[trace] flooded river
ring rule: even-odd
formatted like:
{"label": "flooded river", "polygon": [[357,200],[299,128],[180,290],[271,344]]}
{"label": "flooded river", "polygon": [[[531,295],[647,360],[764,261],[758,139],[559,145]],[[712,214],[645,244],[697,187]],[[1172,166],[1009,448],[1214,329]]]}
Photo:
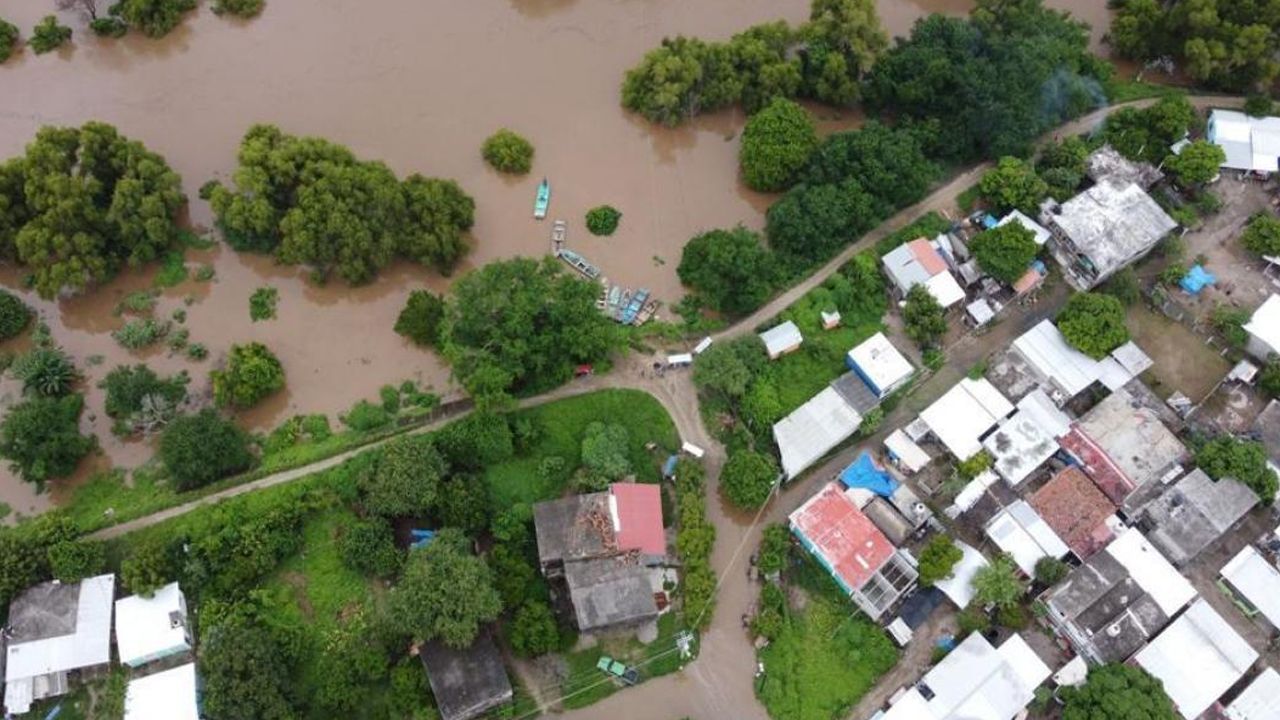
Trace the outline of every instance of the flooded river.
{"label": "flooded river", "polygon": [[[414,172],[457,179],[476,200],[475,248],[460,271],[499,258],[546,253],[549,226],[530,219],[535,186],[545,174],[554,184],[550,215],[570,221],[569,246],[596,262],[614,282],[645,287],[670,304],[682,295],[675,271],[684,241],[701,230],[741,223],[758,228],[771,198],[748,191],[735,178],[741,113],[721,112],[677,130],[664,130],[623,112],[617,100],[622,73],[665,36],[680,33],[720,39],[752,24],[782,17],[797,23],[805,17],[809,0],[381,0],[269,0],[265,14],[247,23],[219,19],[204,5],[167,38],[153,41],[135,33],[119,41],[96,39],[75,13],[61,15],[75,30],[72,46],[42,57],[22,50],[0,68],[0,158],[18,154],[41,125],[106,120],[163,155],[184,178],[194,225],[207,228],[211,213],[195,192],[205,180],[229,176],[239,140],[251,122],[273,122],[289,133],[322,135],[351,147],[360,157],[381,159],[402,175]],[[294,413],[326,412],[334,416],[387,383],[416,378],[444,395],[456,392],[439,360],[395,336],[390,329],[409,289],[447,289],[448,279],[409,265],[394,266],[369,287],[311,286],[299,270],[276,267],[269,259],[217,249],[188,253],[188,266],[211,263],[218,273],[213,283],[188,282],[163,294],[158,315],[186,307],[192,340],[208,345],[211,359],[197,364],[159,352],[142,357],[158,371],[190,370],[195,390],[205,389],[208,368],[233,343],[259,339],[274,348],[286,367],[289,389],[241,418],[249,428],[265,429]],[[28,298],[46,317],[58,342],[75,355],[87,374],[90,425],[106,451],[93,467],[134,467],[151,455],[146,443],[123,444],[112,438],[95,383],[118,363],[135,361],[108,334],[125,322],[112,311],[127,293],[148,286],[154,270],[127,274],[87,296],[55,304]],[[478,152],[482,139],[502,125],[528,136],[537,148],[534,171],[521,180],[500,176],[483,165]],[[888,31],[900,35],[927,12],[965,13],[968,0],[878,0]],[[616,205],[624,214],[620,229],[611,239],[594,238],[582,226],[583,213],[600,202]],[[28,514],[51,503],[18,481],[0,468],[0,501]],[[0,14],[25,32],[53,8],[53,0],[2,0]],[[250,323],[247,297],[268,283],[281,292],[277,321]],[[1105,0],[1051,0],[1095,23],[1095,42],[1105,28]],[[860,116],[823,110],[822,127],[828,131],[857,124]],[[0,284],[16,289],[18,273],[0,267]],[[17,390],[11,381],[0,386],[0,395],[12,402]],[[87,367],[85,358],[102,355],[103,363]]]}

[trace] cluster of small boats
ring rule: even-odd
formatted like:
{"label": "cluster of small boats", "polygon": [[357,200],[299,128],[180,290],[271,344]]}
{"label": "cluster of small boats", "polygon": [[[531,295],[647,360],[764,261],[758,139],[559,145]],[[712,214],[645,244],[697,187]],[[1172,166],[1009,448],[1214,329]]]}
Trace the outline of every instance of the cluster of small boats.
{"label": "cluster of small boats", "polygon": [[[596,305],[604,315],[622,324],[642,325],[653,317],[661,305],[660,301],[652,297],[648,288],[635,290],[619,285],[612,285],[599,268],[578,253],[566,247],[567,224],[564,220],[558,219],[553,222],[551,232],[552,253],[580,274],[601,284],[601,293]],[[549,185],[545,178],[540,186],[535,204],[535,218],[541,219],[545,217],[550,195]]]}

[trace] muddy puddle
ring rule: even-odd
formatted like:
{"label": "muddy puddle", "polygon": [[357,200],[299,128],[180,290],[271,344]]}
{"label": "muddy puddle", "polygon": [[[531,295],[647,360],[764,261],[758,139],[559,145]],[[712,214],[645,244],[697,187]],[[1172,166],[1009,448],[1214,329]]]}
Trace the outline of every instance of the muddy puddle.
{"label": "muddy puddle", "polygon": [[[349,146],[361,157],[383,160],[402,176],[413,172],[455,178],[477,202],[474,248],[460,272],[496,259],[547,252],[549,225],[530,218],[535,187],[545,175],[553,184],[550,217],[569,220],[569,246],[592,260],[615,282],[649,289],[669,304],[682,295],[675,271],[684,241],[699,231],[739,223],[758,228],[772,198],[745,190],[735,173],[742,114],[732,110],[699,119],[678,130],[663,129],[621,111],[618,88],[625,70],[665,36],[679,33],[721,39],[751,24],[774,19],[804,20],[809,0],[476,0],[460,3],[385,0],[374,8],[362,0],[270,1],[262,17],[246,23],[219,19],[204,5],[170,36],[154,41],[135,33],[119,41],[99,40],[88,31],[85,19],[67,11],[59,16],[76,30],[71,47],[40,57],[23,49],[0,69],[0,158],[17,155],[41,125],[104,120],[163,154],[184,179],[194,226],[209,226],[210,208],[195,195],[203,181],[230,175],[238,142],[251,122],[271,122],[291,133],[322,135]],[[362,398],[374,398],[380,385],[415,379],[451,395],[448,370],[431,354],[412,347],[390,331],[395,316],[413,288],[447,289],[449,279],[406,263],[385,271],[374,285],[353,289],[339,283],[315,288],[299,270],[277,267],[267,258],[219,249],[187,253],[190,269],[207,262],[217,270],[212,283],[188,282],[162,293],[157,316],[185,308],[191,340],[208,346],[210,359],[198,364],[162,351],[135,356],[118,347],[109,334],[125,322],[112,311],[123,296],[149,286],[154,271],[128,273],[87,296],[53,304],[34,300],[60,344],[76,356],[86,375],[86,425],[99,437],[104,453],[95,466],[136,467],[152,452],[145,443],[122,443],[111,436],[96,383],[116,364],[144,360],[160,372],[190,371],[195,391],[207,388],[207,371],[233,342],[264,341],[282,358],[289,389],[240,418],[251,429],[266,429],[293,413],[338,413]],[[500,176],[483,165],[478,152],[483,138],[503,125],[526,135],[538,149],[532,174],[519,180]],[[878,0],[889,32],[903,35],[926,12],[965,13],[971,4],[963,0]],[[620,230],[609,239],[590,237],[581,221],[587,208],[612,203],[624,213]],[[25,513],[46,508],[51,496],[38,497],[0,467],[0,500]],[[248,296],[263,284],[279,289],[279,319],[255,324],[248,319]],[[54,8],[51,0],[4,3],[3,16],[27,30]],[[857,126],[861,114],[824,109],[818,121],[827,132]],[[1095,21],[1106,18],[1105,0],[1053,0]],[[0,285],[21,287],[17,273],[0,268]]]}

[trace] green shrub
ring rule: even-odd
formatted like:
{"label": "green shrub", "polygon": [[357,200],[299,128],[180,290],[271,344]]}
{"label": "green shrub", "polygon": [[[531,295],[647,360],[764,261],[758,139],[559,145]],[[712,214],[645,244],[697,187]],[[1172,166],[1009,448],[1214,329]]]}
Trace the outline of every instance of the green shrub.
{"label": "green shrub", "polygon": [[1211,318],[1211,322],[1216,329],[1230,345],[1239,348],[1244,347],[1248,341],[1248,333],[1244,329],[1244,325],[1248,323],[1251,316],[1248,311],[1226,305],[1220,305],[1214,309]]}
{"label": "green shrub", "polygon": [[397,334],[407,337],[415,343],[424,346],[434,346],[439,341],[441,326],[446,310],[446,304],[441,297],[425,290],[414,290],[410,294],[405,306],[397,318],[394,329]]}
{"label": "green shrub", "polygon": [[215,400],[219,406],[242,408],[250,407],[265,397],[283,388],[285,383],[285,373],[282,365],[266,346],[256,342],[243,345],[233,345],[224,369],[212,371],[211,376]]}
{"label": "green shrub", "polygon": [[1141,299],[1141,287],[1136,272],[1130,267],[1126,267],[1112,275],[1101,287],[1100,291],[1117,299],[1125,306],[1132,306]]}
{"label": "green shrub", "polygon": [[595,236],[610,236],[616,231],[623,213],[609,205],[600,205],[589,210],[586,215],[586,224],[589,231]]}
{"label": "green shrub", "polygon": [[95,438],[80,435],[79,420],[84,404],[83,397],[74,394],[63,397],[33,397],[9,408],[0,422],[0,456],[10,461],[10,469],[29,482],[41,482],[56,478],[65,478],[73,473],[81,460],[96,446]]}
{"label": "green shrub", "polygon": [[17,45],[19,36],[19,30],[17,26],[0,18],[0,64],[4,63],[11,55]]}
{"label": "green shrub", "polygon": [[1235,478],[1249,487],[1261,498],[1264,505],[1270,505],[1275,499],[1280,480],[1269,465],[1267,449],[1258,440],[1246,440],[1230,436],[1220,436],[1202,445],[1196,452],[1196,464],[1215,481],[1229,476]]}
{"label": "green shrub", "polygon": [[156,38],[166,35],[179,25],[186,13],[195,9],[197,4],[196,0],[121,0],[111,8],[131,26],[139,29],[149,37]]}
{"label": "green shrub", "polygon": [[589,471],[608,480],[618,480],[632,472],[629,456],[629,434],[625,426],[617,424],[607,424],[593,421],[587,428],[582,442],[581,453],[583,464]]}
{"label": "green shrub", "polygon": [[525,138],[504,127],[485,140],[482,146],[482,155],[486,162],[500,172],[523,175],[530,171],[535,153],[534,147]]}
{"label": "green shrub", "polygon": [[1243,109],[1247,115],[1260,118],[1269,116],[1274,113],[1274,103],[1269,96],[1262,94],[1252,94],[1247,97]]}
{"label": "green shrub", "polygon": [[60,396],[68,393],[78,378],[78,374],[70,357],[58,347],[43,346],[34,348],[29,352],[17,357],[11,367],[11,374],[23,383],[25,391],[45,396]]}
{"label": "green shrub", "polygon": [[785,566],[790,545],[790,533],[785,525],[777,524],[770,524],[763,529],[758,560],[758,567],[761,573],[768,576],[781,572]]}
{"label": "green shrub", "polygon": [[381,406],[365,400],[360,400],[345,414],[340,416],[341,422],[353,430],[360,432],[370,431],[382,428],[390,424],[394,418]]}
{"label": "green shrub", "polygon": [[265,7],[265,0],[215,0],[212,9],[215,14],[222,15],[227,14],[242,18],[250,18],[259,15]]}
{"label": "green shrub", "polygon": [[130,555],[121,562],[121,580],[129,592],[144,597],[151,597],[155,591],[177,578],[181,565],[181,547],[158,537],[152,537],[138,544]]}
{"label": "green shrub", "polygon": [[247,470],[252,464],[253,458],[249,451],[247,435],[232,422],[221,417],[212,410],[205,410],[195,415],[177,418],[165,430],[160,439],[159,456],[172,477],[175,489],[182,491],[194,489]]}
{"label": "green shrub", "polygon": [[960,635],[967,635],[974,632],[984,633],[990,628],[991,624],[990,617],[974,602],[960,612],[957,619]]}
{"label": "green shrub", "polygon": [[36,54],[42,54],[53,51],[69,40],[74,32],[70,27],[59,24],[55,15],[47,15],[39,22],[34,29],[28,44]]}
{"label": "green shrub", "polygon": [[90,23],[90,29],[97,35],[101,37],[119,38],[124,36],[127,33],[128,27],[126,23],[118,17],[110,16],[93,18]]}
{"label": "green shrub", "polygon": [[49,564],[54,578],[65,583],[73,583],[101,573],[106,566],[106,549],[104,544],[100,542],[82,540],[80,541],[66,541],[50,546],[48,550]]}
{"label": "green shrub", "polygon": [[380,398],[383,409],[390,415],[394,416],[400,411],[401,403],[400,392],[395,386],[389,385],[383,385],[380,389]]}
{"label": "green shrub", "polygon": [[205,359],[208,355],[208,351],[205,345],[201,343],[193,343],[188,344],[186,348],[187,357],[193,360],[198,361]]}
{"label": "green shrub", "polygon": [[275,318],[279,294],[277,289],[273,287],[263,287],[255,290],[250,297],[250,316],[252,321],[256,322]]}
{"label": "green shrub", "polygon": [[516,613],[508,631],[508,638],[514,651],[521,656],[530,658],[544,655],[557,649],[560,638],[553,614],[549,606],[543,602],[530,601],[525,603]]}
{"label": "green shrub", "polygon": [[33,316],[32,311],[18,298],[4,289],[0,289],[0,341],[7,340],[17,336],[26,328]]}
{"label": "green shrub", "polygon": [[780,474],[776,464],[771,456],[750,450],[742,450],[731,453],[721,473],[720,487],[725,496],[737,507],[752,510],[760,508],[771,496]]}
{"label": "green shrub", "polygon": [[1046,586],[1052,586],[1064,579],[1070,571],[1069,565],[1056,558],[1046,556],[1039,559],[1035,564],[1034,573],[1036,581]]}
{"label": "green shrub", "polygon": [[126,322],[124,326],[117,330],[112,332],[112,337],[123,347],[130,350],[138,350],[157,343],[169,333],[172,326],[168,321],[158,321],[153,318],[135,318]]}
{"label": "green shrub", "polygon": [[963,553],[950,536],[940,533],[932,537],[920,553],[919,562],[919,581],[922,586],[932,586],[937,582],[952,577],[954,567],[963,557]]}

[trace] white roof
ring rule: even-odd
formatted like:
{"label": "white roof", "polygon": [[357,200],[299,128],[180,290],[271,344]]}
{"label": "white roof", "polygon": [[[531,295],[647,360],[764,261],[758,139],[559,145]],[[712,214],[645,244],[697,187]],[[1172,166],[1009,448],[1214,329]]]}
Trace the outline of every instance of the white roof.
{"label": "white roof", "polygon": [[994,460],[994,467],[1009,484],[1016,487],[1057,452],[1059,446],[1051,430],[1042,427],[1034,414],[1020,411],[1002,421],[997,430],[983,441],[983,446]]}
{"label": "white roof", "polygon": [[924,284],[929,291],[944,309],[948,308],[965,299],[965,292],[949,271],[945,270],[927,279]]}
{"label": "white roof", "polygon": [[849,405],[834,388],[828,387],[773,426],[773,435],[781,453],[783,469],[788,479],[794,478],[837,445],[855,432],[862,421],[861,415]]}
{"label": "white roof", "polygon": [[984,325],[995,317],[995,312],[986,298],[980,298],[966,305],[966,311],[978,326]]}
{"label": "white roof", "polygon": [[1054,385],[1073,398],[1099,379],[1099,363],[1069,345],[1065,338],[1052,322],[1046,319],[1014,341],[1013,345],[1024,358],[1042,375],[1050,379]]}
{"label": "white roof", "polygon": [[1130,340],[1110,353],[1110,357],[1119,363],[1130,376],[1138,376],[1153,366],[1154,362],[1134,341]]}
{"label": "white roof", "polygon": [[1275,627],[1280,627],[1280,572],[1251,546],[1246,546],[1222,568],[1221,575],[1246,601],[1260,612]]}
{"label": "white roof", "polygon": [[693,363],[693,355],[689,353],[677,354],[669,355],[667,361],[668,365],[685,365]]}
{"label": "white roof", "polygon": [[75,630],[72,634],[10,645],[7,649],[5,675],[6,683],[34,677],[104,664],[110,662],[110,646],[115,576],[108,574],[81,580],[76,610]]}
{"label": "white roof", "polygon": [[1034,575],[1036,562],[1046,556],[1060,559],[1069,553],[1070,549],[1034,509],[1025,500],[1019,500],[1002,510],[986,524],[986,532],[1001,550],[1009,554],[1024,573]]}
{"label": "white roof", "polygon": [[943,396],[923,411],[920,416],[943,444],[960,460],[966,460],[979,452],[982,448],[979,438],[1014,410],[1013,405],[985,378],[976,380],[964,378]]}
{"label": "white roof", "polygon": [[973,597],[972,578],[980,569],[990,564],[987,560],[979,551],[965,543],[957,540],[955,545],[963,552],[962,557],[953,568],[951,577],[935,583],[935,587],[942,592],[961,609],[967,607]]}
{"label": "white roof", "polygon": [[1126,528],[1106,547],[1106,552],[1121,564],[1142,589],[1148,593],[1166,616],[1171,617],[1196,596],[1196,591],[1187,579],[1135,528]]}
{"label": "white roof", "polygon": [[1240,679],[1258,657],[1258,653],[1203,599],[1199,599],[1134,657],[1136,662],[1161,682],[1180,713],[1187,718],[1197,718]]}
{"label": "white roof", "polygon": [[1280,673],[1268,666],[1258,677],[1254,679],[1226,709],[1226,715],[1229,720],[1280,720]]}
{"label": "white roof", "polygon": [[1208,139],[1224,149],[1226,159],[1221,166],[1233,169],[1264,172],[1276,172],[1280,163],[1280,118],[1272,117],[1260,118],[1252,117],[1238,111],[1217,109],[1211,112]]}
{"label": "white roof", "polygon": [[1036,388],[1021,399],[1017,404],[1020,414],[1026,414],[1034,419],[1037,424],[1051,434],[1055,438],[1061,438],[1070,432],[1071,418],[1058,408],[1043,390]]}
{"label": "white roof", "polygon": [[694,349],[694,354],[700,354],[709,348],[710,348],[713,343],[713,339],[709,336],[707,336],[696,345]]}
{"label": "white roof", "polygon": [[126,692],[124,720],[198,720],[196,671],[195,664],[187,664],[176,668],[129,681]]}
{"label": "white roof", "polygon": [[1271,352],[1280,353],[1280,295],[1272,294],[1254,313],[1249,323],[1244,326],[1245,330],[1260,341],[1269,346]]}
{"label": "white roof", "polygon": [[925,467],[931,461],[931,457],[899,427],[887,437],[884,444],[889,451],[907,469],[912,472],[917,472]]}
{"label": "white roof", "polygon": [[1042,246],[1048,241],[1051,236],[1050,231],[1029,217],[1018,210],[1014,210],[997,222],[997,227],[1005,225],[1011,222],[1017,222],[1027,229],[1034,233],[1034,238],[1037,245]]}
{"label": "white roof", "polygon": [[927,673],[921,681],[933,694],[927,701],[916,686],[908,690],[883,716],[883,720],[1010,720],[1027,706],[1034,697],[1034,691],[1050,674],[1050,670],[1018,634],[1013,635],[998,648],[993,647],[980,633],[972,633]]}
{"label": "white roof", "polygon": [[789,320],[760,334],[760,338],[764,342],[767,351],[772,358],[800,345],[803,339],[800,331],[793,321]]}
{"label": "white roof", "polygon": [[881,331],[850,350],[848,356],[856,365],[864,377],[870,380],[881,393],[894,387],[911,376],[915,370],[912,365]]}
{"label": "white roof", "polygon": [[1060,686],[1078,686],[1087,681],[1088,665],[1083,655],[1077,655],[1053,675],[1053,682]]}
{"label": "white roof", "polygon": [[115,601],[117,646],[121,662],[130,666],[185,650],[190,648],[186,635],[186,611],[184,599],[177,583],[172,583],[157,590],[151,598],[132,596]]}
{"label": "white roof", "polygon": [[1000,479],[995,472],[989,470],[983,472],[968,483],[956,496],[952,505],[958,510],[957,515],[970,509],[979,501],[989,487]]}

